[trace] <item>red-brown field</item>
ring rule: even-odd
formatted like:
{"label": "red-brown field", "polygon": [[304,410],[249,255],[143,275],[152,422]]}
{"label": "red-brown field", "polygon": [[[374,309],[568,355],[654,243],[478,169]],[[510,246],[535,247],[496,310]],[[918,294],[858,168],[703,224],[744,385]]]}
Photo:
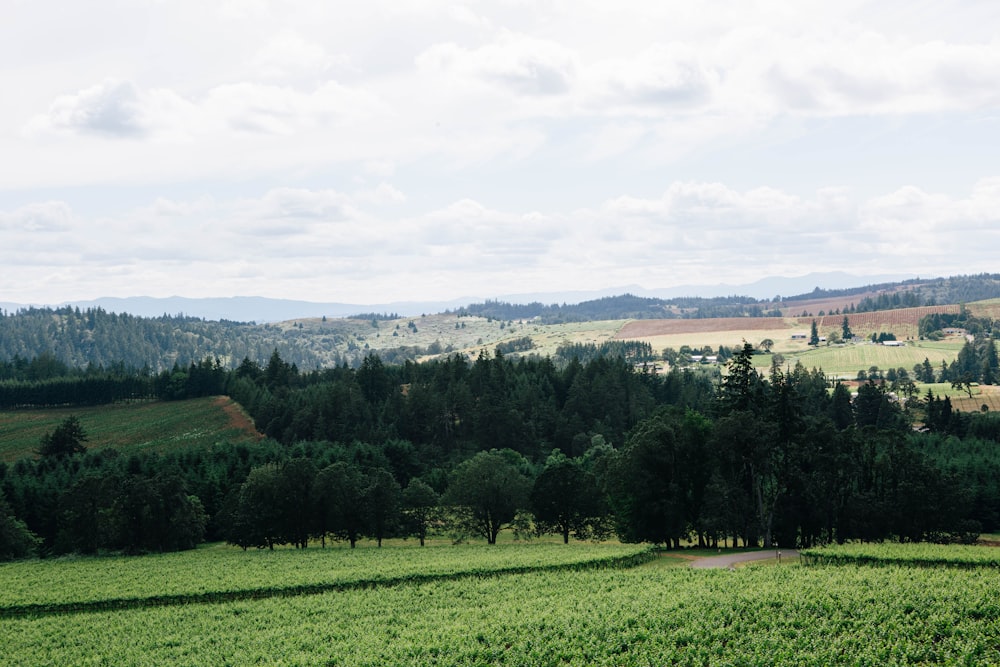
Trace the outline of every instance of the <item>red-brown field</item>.
{"label": "red-brown field", "polygon": [[638,320],[629,322],[616,333],[615,339],[632,339],[656,336],[691,333],[702,333],[723,331],[770,330],[795,327],[794,320],[772,317],[762,317],[758,318],[714,318],[692,319]]}
{"label": "red-brown field", "polygon": [[[900,338],[918,336],[919,319],[926,315],[936,313],[959,313],[959,305],[941,305],[849,314],[848,319],[849,326],[855,334],[885,331],[894,333]],[[842,325],[844,314],[817,317],[801,317],[795,318],[800,327],[809,327],[814,319],[820,331],[825,331],[838,328]]]}

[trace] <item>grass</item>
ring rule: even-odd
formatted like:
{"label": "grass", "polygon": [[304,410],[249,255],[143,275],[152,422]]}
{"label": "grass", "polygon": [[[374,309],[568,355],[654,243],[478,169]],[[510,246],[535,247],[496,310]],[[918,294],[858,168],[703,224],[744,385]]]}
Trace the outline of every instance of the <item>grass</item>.
{"label": "grass", "polygon": [[[936,372],[940,370],[941,361],[950,362],[955,359],[965,342],[964,338],[954,337],[939,341],[910,341],[905,346],[895,347],[866,343],[856,343],[841,345],[822,345],[814,349],[807,347],[800,351],[783,353],[786,365],[793,365],[798,362],[808,369],[821,368],[826,374],[854,380],[859,370],[867,370],[873,366],[883,370],[903,368],[912,373],[913,367],[928,359]],[[763,355],[756,357],[762,367],[769,367],[771,357]]]}
{"label": "grass", "polygon": [[209,397],[182,401],[157,401],[134,404],[118,404],[89,407],[38,409],[0,412],[0,461],[8,462],[34,455],[43,436],[53,430],[68,416],[76,415],[89,438],[86,446],[90,449],[112,448],[133,451],[169,451],[182,448],[207,447],[220,441],[247,442],[259,438],[249,419],[240,407],[228,397]]}
{"label": "grass", "polygon": [[424,360],[450,354],[462,354],[474,359],[482,349],[492,353],[499,343],[530,336],[535,346],[531,353],[543,356],[554,355],[559,345],[566,343],[600,343],[613,337],[624,324],[625,320],[580,322],[561,324],[543,324],[530,320],[503,320],[474,316],[460,316],[446,313],[377,321],[377,327],[367,320],[307,318],[274,324],[285,331],[296,332],[306,340],[312,340],[316,353],[346,352],[350,348],[373,352],[406,346],[426,349],[438,342],[443,350],[440,355],[425,355],[417,358]]}

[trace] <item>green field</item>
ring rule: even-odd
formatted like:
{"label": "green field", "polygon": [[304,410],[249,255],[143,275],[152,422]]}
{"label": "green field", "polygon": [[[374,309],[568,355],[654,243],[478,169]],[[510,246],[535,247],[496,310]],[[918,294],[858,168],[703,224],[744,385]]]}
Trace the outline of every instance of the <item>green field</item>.
{"label": "green field", "polygon": [[69,415],[76,415],[89,437],[87,449],[117,448],[128,447],[130,451],[166,451],[194,447],[207,447],[220,441],[243,442],[255,440],[252,424],[240,407],[229,398],[209,397],[183,401],[153,402],[86,407],[0,411],[0,461],[10,462],[34,454],[43,435],[52,431]]}
{"label": "green field", "polygon": [[[649,566],[628,568],[551,570],[516,574],[456,577],[313,594],[75,613],[37,613],[29,617],[0,619],[4,665],[247,665],[861,665],[998,664],[1000,658],[1000,580],[993,569],[830,566],[748,566],[732,571]],[[406,562],[387,548],[363,555],[352,577],[365,578],[375,566],[392,572]],[[193,555],[205,567],[233,568],[233,559],[217,550]],[[419,571],[438,558],[433,549],[401,548],[415,560],[406,566]],[[454,547],[473,570],[492,550]],[[311,552],[285,551],[286,558],[312,561],[306,569],[318,568]],[[58,586],[58,568],[46,585]],[[560,546],[567,553],[587,545]],[[277,554],[240,553],[251,558]],[[345,550],[330,555],[335,562]]]}
{"label": "green field", "polygon": [[803,561],[816,564],[885,565],[943,566],[979,568],[1000,568],[1000,548],[966,545],[952,545],[945,548],[939,545],[920,543],[850,543],[800,551]]}
{"label": "green field", "polygon": [[[928,359],[936,373],[940,370],[942,360],[949,363],[955,359],[965,342],[963,337],[953,337],[938,341],[910,341],[904,346],[896,347],[867,343],[860,343],[841,345],[821,345],[814,349],[810,348],[799,351],[783,353],[786,365],[794,365],[799,361],[807,369],[820,368],[828,375],[849,379],[855,378],[859,370],[867,370],[874,366],[882,370],[904,368],[911,374],[914,366]],[[758,355],[754,360],[761,368],[770,366],[770,355]]]}
{"label": "green field", "polygon": [[208,546],[192,551],[161,554],[142,557],[117,556],[24,561],[0,565],[0,581],[6,582],[0,593],[0,617],[33,609],[43,610],[88,608],[105,604],[122,607],[228,598],[253,598],[284,594],[393,584],[415,580],[563,568],[636,559],[648,560],[651,555],[649,547],[632,545],[535,543],[531,544],[438,546],[352,549],[341,547],[305,549],[246,550],[222,545]]}

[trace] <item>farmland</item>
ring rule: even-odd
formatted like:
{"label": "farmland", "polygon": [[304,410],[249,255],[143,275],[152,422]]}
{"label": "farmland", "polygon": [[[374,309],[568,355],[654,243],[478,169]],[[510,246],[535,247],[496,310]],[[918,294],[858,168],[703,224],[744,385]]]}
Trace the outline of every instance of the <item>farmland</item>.
{"label": "farmland", "polygon": [[[940,341],[911,341],[902,346],[884,346],[868,342],[853,344],[828,346],[824,345],[814,348],[802,344],[803,349],[790,350],[784,354],[787,365],[801,362],[805,368],[821,368],[830,376],[853,379],[859,371],[877,367],[882,370],[903,368],[910,372],[916,364],[921,364],[926,358],[936,371],[940,370],[941,362],[950,362],[955,359],[966,339],[959,337],[951,337]],[[770,365],[770,358],[766,355],[759,355],[755,360],[761,367]]]}
{"label": "farmland", "polygon": [[[818,333],[824,337],[833,332],[840,333],[844,315],[827,315],[814,317],[713,318],[681,320],[640,320],[628,322],[616,334],[615,339],[636,339],[649,341],[655,349],[687,345],[694,347],[725,345],[731,347],[741,347],[744,340],[755,345],[765,338],[774,340],[774,352],[795,353],[810,350],[807,339],[792,340],[792,334],[809,334],[812,322],[816,321]],[[891,332],[900,340],[917,339],[919,319],[927,314],[938,312],[958,312],[958,306],[935,306],[860,313],[848,315],[849,326],[856,336],[867,339],[872,333]]]}
{"label": "farmland", "polygon": [[[191,551],[152,555],[141,558],[122,556],[17,562],[0,565],[0,578],[7,583],[0,595],[0,616],[107,607],[133,607],[225,599],[256,598],[318,591],[394,585],[403,582],[455,577],[606,565],[648,560],[651,553],[647,546],[580,544],[570,548],[554,543],[479,545],[347,549],[349,548],[253,550],[247,551],[220,545]],[[58,588],[46,585],[58,579]]]}
{"label": "farmland", "polygon": [[928,544],[874,543],[850,543],[800,551],[804,561],[819,564],[850,565],[899,565],[929,567],[946,566],[966,568],[1000,568],[1000,549],[977,546],[963,545],[953,545],[946,548],[939,545]]}
{"label": "farmland", "polygon": [[284,322],[276,326],[286,331],[293,331],[320,346],[331,344],[336,336],[349,337],[354,347],[373,352],[388,350],[402,346],[419,348],[422,359],[456,353],[475,358],[481,350],[493,351],[497,345],[511,340],[530,337],[534,346],[530,352],[541,355],[554,355],[559,345],[578,342],[592,342],[599,343],[612,338],[626,321],[616,320],[545,324],[529,320],[511,320],[507,321],[475,316],[460,316],[453,314],[429,314],[420,317],[383,320],[375,322],[345,319],[325,320],[313,318]]}
{"label": "farmland", "polygon": [[[142,664],[317,664],[362,665],[407,664],[470,665],[511,664],[627,665],[671,664],[688,665],[820,665],[995,664],[1000,658],[1000,582],[992,568],[932,568],[781,565],[741,567],[735,571],[653,567],[596,570],[580,569],[437,580],[304,595],[69,614],[42,614],[0,620],[0,640],[5,648],[6,665]],[[365,557],[358,578],[381,558],[402,563],[385,548]],[[457,547],[474,568],[476,559],[489,553]],[[402,548],[420,561],[421,549]],[[290,550],[289,558],[306,555]]]}
{"label": "farmland", "polygon": [[86,447],[94,449],[129,447],[129,451],[151,451],[164,452],[180,448],[207,447],[219,441],[244,442],[259,439],[252,423],[240,407],[230,399],[222,397],[210,397],[183,401],[118,404],[104,406],[23,410],[0,412],[0,461],[9,462],[34,453],[42,436],[51,431],[69,415],[77,416],[89,437]]}

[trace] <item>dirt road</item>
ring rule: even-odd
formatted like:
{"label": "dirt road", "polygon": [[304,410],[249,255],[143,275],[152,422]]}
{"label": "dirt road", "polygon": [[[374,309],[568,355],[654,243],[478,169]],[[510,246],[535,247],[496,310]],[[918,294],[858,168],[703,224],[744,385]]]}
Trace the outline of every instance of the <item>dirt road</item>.
{"label": "dirt road", "polygon": [[735,564],[757,560],[774,559],[779,553],[782,560],[798,557],[798,552],[793,549],[781,549],[779,550],[767,550],[742,553],[731,553],[718,556],[700,558],[695,560],[689,565],[693,568],[706,569],[717,568],[732,568]]}

